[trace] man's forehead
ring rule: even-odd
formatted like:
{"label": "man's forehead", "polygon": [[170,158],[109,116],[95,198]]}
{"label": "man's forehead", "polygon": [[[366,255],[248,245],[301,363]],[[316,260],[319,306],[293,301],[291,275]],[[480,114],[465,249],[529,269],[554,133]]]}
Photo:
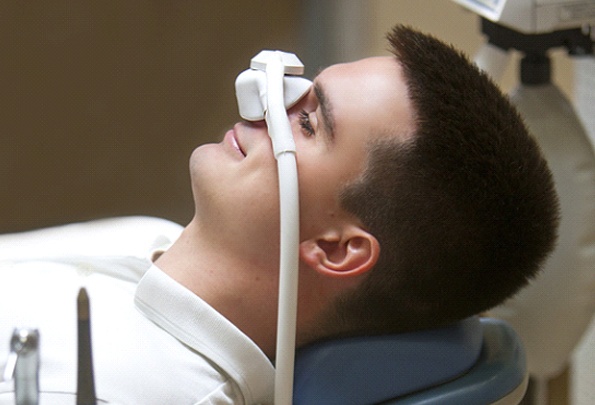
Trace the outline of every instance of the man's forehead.
{"label": "man's forehead", "polygon": [[[369,88],[374,88],[379,89],[383,87],[390,86],[395,87],[395,82],[403,82],[401,67],[397,60],[391,56],[377,56],[358,60],[353,62],[335,64],[323,69],[319,70],[312,80],[314,89],[323,89],[323,93],[328,97],[330,103],[332,103],[336,91],[352,88],[356,89]],[[397,87],[401,87],[402,83],[398,83]]]}
{"label": "man's forehead", "polygon": [[368,71],[374,71],[378,69],[389,67],[389,66],[394,68],[400,66],[395,57],[391,56],[373,56],[350,62],[337,63],[324,68],[319,69],[312,80],[315,81],[321,77],[319,76],[325,76],[333,72],[349,70],[355,73],[359,73],[364,74]]}
{"label": "man's forehead", "polygon": [[353,62],[335,64],[318,71],[312,80],[314,88],[323,88],[331,103],[336,89],[333,84],[336,80],[339,84],[339,88],[368,86],[371,85],[381,83],[381,87],[384,83],[388,84],[396,78],[401,81],[401,66],[394,57],[386,56],[377,56],[358,60]]}
{"label": "man's forehead", "polygon": [[[322,90],[330,110],[334,110],[335,104],[342,107],[348,104],[357,105],[360,116],[375,117],[374,126],[394,128],[400,128],[398,132],[411,133],[414,126],[414,112],[409,98],[408,89],[400,64],[394,56],[379,56],[362,59],[357,61],[332,65],[318,72],[313,81],[315,90]],[[336,114],[328,114],[334,117]]]}

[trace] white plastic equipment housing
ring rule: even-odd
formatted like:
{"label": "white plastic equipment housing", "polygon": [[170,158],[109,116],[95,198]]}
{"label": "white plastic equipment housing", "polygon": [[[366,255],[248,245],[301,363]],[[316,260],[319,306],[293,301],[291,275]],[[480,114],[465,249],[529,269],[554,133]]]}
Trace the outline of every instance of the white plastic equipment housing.
{"label": "white plastic equipment housing", "polygon": [[[295,55],[279,51],[270,51],[264,50],[254,57],[251,62],[251,68],[241,73],[237,78],[235,84],[236,94],[240,116],[249,121],[258,121],[266,118],[269,128],[269,134],[272,140],[274,153],[276,158],[286,151],[295,151],[295,146],[285,111],[293,106],[305,95],[312,85],[310,80],[296,76],[286,76],[290,74],[302,74],[304,69],[303,65]],[[276,125],[279,129],[271,130],[270,120],[278,120]],[[278,105],[279,110],[278,114],[269,114],[268,111]],[[270,101],[269,98],[279,96],[278,101]],[[271,80],[271,74],[276,78]]]}
{"label": "white plastic equipment housing", "polygon": [[250,68],[257,70],[265,71],[268,64],[272,61],[280,61],[282,65],[284,75],[302,75],[304,72],[304,66],[297,56],[293,53],[289,53],[276,50],[263,50],[251,59]]}
{"label": "white plastic equipment housing", "polygon": [[452,0],[456,3],[465,7],[489,20],[527,34],[533,34],[544,33],[567,28],[574,28],[586,24],[595,24],[595,0]]}
{"label": "white plastic equipment housing", "polygon": [[[265,71],[251,69],[247,69],[236,78],[235,86],[239,111],[241,117],[248,121],[258,121],[264,119],[266,106],[266,90],[267,88]],[[305,78],[297,76],[284,76],[283,81],[284,104],[286,109],[290,108],[300,100],[312,85],[311,81]]]}

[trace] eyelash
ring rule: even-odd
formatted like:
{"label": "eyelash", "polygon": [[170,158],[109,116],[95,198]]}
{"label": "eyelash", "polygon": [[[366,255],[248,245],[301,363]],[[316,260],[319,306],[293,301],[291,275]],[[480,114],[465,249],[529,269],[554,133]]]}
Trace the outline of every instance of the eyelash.
{"label": "eyelash", "polygon": [[310,136],[314,136],[315,132],[312,126],[309,118],[309,114],[304,110],[301,110],[299,114],[299,123],[302,129]]}

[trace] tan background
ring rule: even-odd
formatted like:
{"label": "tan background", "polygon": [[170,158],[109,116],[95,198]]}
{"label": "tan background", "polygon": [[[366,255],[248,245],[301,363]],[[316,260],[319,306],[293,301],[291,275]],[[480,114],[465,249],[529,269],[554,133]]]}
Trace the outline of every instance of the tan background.
{"label": "tan background", "polygon": [[133,1],[111,0],[99,1],[53,0],[44,2],[1,1],[0,6],[0,183],[1,190],[0,233],[112,215],[144,214],[162,216],[185,224],[193,214],[186,167],[192,149],[202,143],[218,139],[237,116],[232,82],[239,71],[246,68],[250,57],[263,48],[295,48],[298,1],[275,1],[239,2],[231,0],[207,1]]}

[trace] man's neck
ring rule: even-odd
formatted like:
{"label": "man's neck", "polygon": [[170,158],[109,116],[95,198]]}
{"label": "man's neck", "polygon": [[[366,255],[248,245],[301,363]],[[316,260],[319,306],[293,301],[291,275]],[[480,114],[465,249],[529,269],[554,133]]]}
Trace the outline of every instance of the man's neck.
{"label": "man's neck", "polygon": [[251,268],[245,259],[235,257],[226,247],[212,242],[212,238],[202,234],[200,228],[191,222],[184,230],[181,236],[168,251],[159,257],[155,263],[161,270],[205,301],[234,324],[257,344],[270,359],[274,357],[276,329],[277,297],[278,280],[276,271],[259,268]]}

